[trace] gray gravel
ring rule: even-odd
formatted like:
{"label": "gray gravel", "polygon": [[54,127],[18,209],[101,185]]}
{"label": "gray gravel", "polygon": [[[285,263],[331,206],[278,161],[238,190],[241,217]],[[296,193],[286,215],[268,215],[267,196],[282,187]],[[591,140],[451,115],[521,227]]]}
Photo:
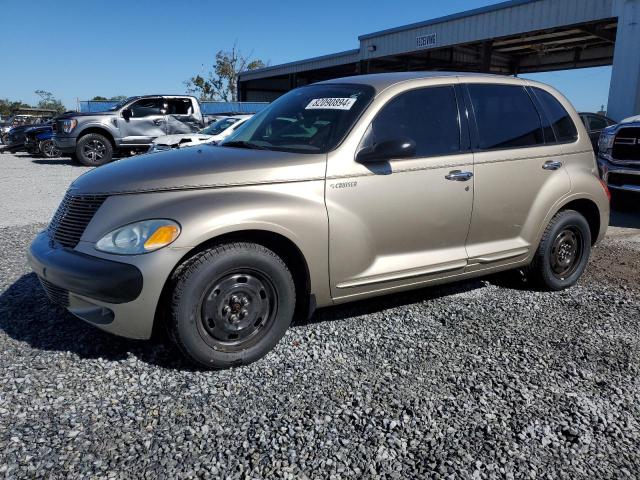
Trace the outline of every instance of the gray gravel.
{"label": "gray gravel", "polygon": [[461,283],[319,311],[310,321],[293,326],[273,353],[253,365],[223,372],[203,372],[192,369],[164,342],[134,342],[105,334],[49,304],[23,258],[33,234],[44,225],[32,222],[0,229],[0,476],[7,478],[466,478],[636,478],[640,469],[640,324],[640,222],[630,215],[624,225],[636,228],[615,230],[595,252],[586,275],[577,287],[559,294],[530,291],[500,277]]}
{"label": "gray gravel", "polygon": [[40,222],[48,222],[57,206],[60,202],[69,184],[78,176],[92,168],[74,164],[68,158],[48,159],[31,157],[25,153],[10,154],[6,153],[0,153],[0,201],[3,208],[0,209],[0,227],[25,225]]}

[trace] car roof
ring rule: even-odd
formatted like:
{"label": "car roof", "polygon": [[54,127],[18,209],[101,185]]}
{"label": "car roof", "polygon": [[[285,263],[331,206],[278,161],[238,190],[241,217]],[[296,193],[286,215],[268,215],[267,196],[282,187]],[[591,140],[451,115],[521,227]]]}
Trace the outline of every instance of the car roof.
{"label": "car roof", "polygon": [[524,81],[510,76],[487,74],[463,72],[425,71],[427,72],[401,72],[368,74],[338,78],[320,82],[317,84],[343,84],[347,83],[358,84],[363,84],[372,86],[375,90],[380,91],[396,84],[413,80],[420,80],[434,78],[445,78],[449,77],[464,78],[467,80],[492,78],[507,81],[510,83],[525,83]]}

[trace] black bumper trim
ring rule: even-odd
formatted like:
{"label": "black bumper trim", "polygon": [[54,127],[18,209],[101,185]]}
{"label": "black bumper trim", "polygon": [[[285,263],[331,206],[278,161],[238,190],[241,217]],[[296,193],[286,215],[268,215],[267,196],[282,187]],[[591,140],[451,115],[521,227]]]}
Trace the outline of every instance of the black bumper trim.
{"label": "black bumper trim", "polygon": [[119,304],[135,300],[141,294],[143,283],[143,276],[139,269],[132,265],[95,257],[63,247],[51,247],[47,234],[43,232],[36,237],[31,245],[29,253],[29,263],[37,275],[53,285],[77,294],[108,303]]}

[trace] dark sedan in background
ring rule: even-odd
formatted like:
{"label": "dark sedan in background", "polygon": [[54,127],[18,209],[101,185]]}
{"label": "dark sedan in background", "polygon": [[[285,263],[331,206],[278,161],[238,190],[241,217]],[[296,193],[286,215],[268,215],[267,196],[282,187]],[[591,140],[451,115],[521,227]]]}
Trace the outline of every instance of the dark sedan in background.
{"label": "dark sedan in background", "polygon": [[583,112],[579,113],[580,117],[586,128],[595,152],[598,153],[598,144],[601,133],[608,127],[617,123],[615,121],[603,115],[595,113]]}

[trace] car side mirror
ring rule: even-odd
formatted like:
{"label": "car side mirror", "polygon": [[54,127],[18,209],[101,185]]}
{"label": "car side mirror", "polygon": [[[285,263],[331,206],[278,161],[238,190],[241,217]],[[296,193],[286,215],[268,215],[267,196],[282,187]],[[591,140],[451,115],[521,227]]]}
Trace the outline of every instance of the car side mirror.
{"label": "car side mirror", "polygon": [[132,116],[132,112],[130,108],[124,108],[126,109],[122,110],[122,116],[125,120],[129,120]]}
{"label": "car side mirror", "polygon": [[387,161],[388,159],[409,158],[415,156],[416,150],[416,144],[412,139],[405,137],[399,137],[393,139],[387,140],[362,149],[356,154],[356,161],[359,163],[367,163]]}

